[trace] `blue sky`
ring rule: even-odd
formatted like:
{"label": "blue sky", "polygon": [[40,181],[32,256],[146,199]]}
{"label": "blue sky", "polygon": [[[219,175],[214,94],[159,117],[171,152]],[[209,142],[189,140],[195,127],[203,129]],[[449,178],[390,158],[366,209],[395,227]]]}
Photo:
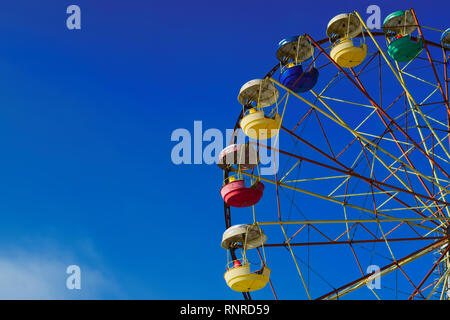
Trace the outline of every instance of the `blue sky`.
{"label": "blue sky", "polygon": [[[0,195],[0,273],[12,275],[0,278],[0,297],[12,298],[177,299],[241,299],[240,295],[226,288],[223,278],[226,256],[219,243],[224,229],[223,204],[220,197],[221,171],[214,165],[174,165],[169,157],[172,148],[171,133],[178,128],[193,130],[193,121],[202,120],[204,128],[232,129],[239,111],[236,95],[241,85],[251,79],[261,77],[275,64],[276,45],[282,38],[307,32],[317,39],[324,38],[327,21],[338,13],[356,10],[364,14],[368,5],[379,4],[383,18],[392,11],[414,7],[423,23],[441,29],[448,27],[448,2],[380,1],[232,1],[222,2],[200,1],[47,1],[32,2],[6,0],[1,3],[0,24],[2,39],[0,46],[0,142],[2,150]],[[304,298],[303,293],[286,285],[282,275],[283,263],[293,266],[287,255],[274,257],[280,279],[281,298]],[[77,292],[65,289],[65,266],[79,264],[83,275],[83,289]],[[70,31],[65,27],[66,9],[69,4],[78,4],[82,12],[82,30]],[[257,297],[271,298],[271,292],[266,290]],[[267,207],[274,205],[268,198]]]}

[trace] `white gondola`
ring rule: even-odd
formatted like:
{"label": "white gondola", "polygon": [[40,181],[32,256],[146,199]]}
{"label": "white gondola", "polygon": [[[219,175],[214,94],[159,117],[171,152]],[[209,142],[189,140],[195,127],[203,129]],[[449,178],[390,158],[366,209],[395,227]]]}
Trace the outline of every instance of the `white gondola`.
{"label": "white gondola", "polygon": [[270,81],[263,79],[255,79],[245,83],[241,88],[238,97],[238,101],[243,105],[253,102],[257,104],[255,105],[260,108],[264,108],[272,105],[278,101],[279,95],[278,91],[275,87]]}
{"label": "white gondola", "polygon": [[256,225],[242,224],[232,226],[225,231],[223,235],[221,244],[224,249],[229,249],[237,246],[241,244],[247,249],[251,249],[259,247],[263,245],[267,241],[267,237],[264,233],[261,228]]}
{"label": "white gondola", "polygon": [[259,161],[259,157],[257,152],[255,148],[248,144],[232,144],[223,149],[219,155],[218,165],[220,168],[225,170],[228,167],[233,165],[237,166],[237,170],[243,171],[250,170],[254,168],[258,165]]}

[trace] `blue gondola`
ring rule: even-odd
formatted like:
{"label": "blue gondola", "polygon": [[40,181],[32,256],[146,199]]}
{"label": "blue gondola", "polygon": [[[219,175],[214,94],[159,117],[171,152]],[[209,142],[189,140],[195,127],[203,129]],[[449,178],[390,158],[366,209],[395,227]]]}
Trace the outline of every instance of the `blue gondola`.
{"label": "blue gondola", "polygon": [[283,64],[279,78],[280,83],[291,90],[297,93],[307,92],[314,87],[318,80],[319,72],[316,68],[313,67],[306,71],[302,67],[301,63],[312,58],[314,51],[313,47],[306,37],[300,36],[301,37],[296,36],[284,39],[278,44],[277,57]]}

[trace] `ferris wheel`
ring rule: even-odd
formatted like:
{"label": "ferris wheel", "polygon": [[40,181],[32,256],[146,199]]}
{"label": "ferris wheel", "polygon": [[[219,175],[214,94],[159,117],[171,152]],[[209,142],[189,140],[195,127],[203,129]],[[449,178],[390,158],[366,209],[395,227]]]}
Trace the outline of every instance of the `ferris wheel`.
{"label": "ferris wheel", "polygon": [[[339,14],[330,20],[326,28],[326,38],[317,40],[306,34],[283,39],[273,51],[278,61],[264,78],[249,81],[240,88],[238,100],[242,106],[230,145],[220,153],[218,163],[223,172],[223,183],[220,193],[224,201],[225,227],[221,244],[227,255],[224,279],[228,286],[248,299],[270,291],[274,298],[325,299],[363,298],[386,299],[450,299],[449,225],[450,159],[450,117],[448,63],[450,48],[450,28],[445,31],[422,25],[413,9],[393,12],[384,19],[382,31],[371,31],[357,12]],[[261,175],[261,154],[263,150],[272,154],[275,167],[272,175]],[[237,136],[243,133],[248,139],[240,144]],[[293,293],[287,297],[285,289]]]}

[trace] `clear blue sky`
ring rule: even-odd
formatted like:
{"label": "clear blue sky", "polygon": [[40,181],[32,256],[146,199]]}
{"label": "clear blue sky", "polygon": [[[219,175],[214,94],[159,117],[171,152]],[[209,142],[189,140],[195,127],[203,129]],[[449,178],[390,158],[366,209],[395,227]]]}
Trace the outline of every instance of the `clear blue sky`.
{"label": "clear blue sky", "polygon": [[[220,197],[221,171],[214,165],[174,165],[170,159],[172,131],[178,128],[192,130],[194,120],[202,120],[204,128],[231,129],[239,112],[236,96],[241,85],[251,79],[261,77],[275,64],[276,45],[282,38],[307,32],[317,39],[324,38],[327,21],[338,13],[356,10],[364,14],[368,5],[379,4],[383,18],[392,11],[414,7],[423,23],[440,29],[448,27],[448,1],[255,1],[124,1],[22,1],[4,0],[0,6],[0,145],[3,153],[0,159],[0,272],[11,276],[0,276],[0,297],[53,298],[214,299],[239,299],[243,296],[229,290],[222,278],[227,257],[219,242],[224,228],[223,205]],[[273,280],[282,298],[305,298],[298,281],[295,287],[289,287],[283,275],[283,263],[293,266],[286,253],[277,258]],[[65,266],[79,264],[83,273],[83,290],[74,292],[65,289]],[[78,4],[82,11],[82,31],[68,31],[65,25],[66,9],[69,4]],[[267,289],[255,297],[271,299],[271,292]]]}

